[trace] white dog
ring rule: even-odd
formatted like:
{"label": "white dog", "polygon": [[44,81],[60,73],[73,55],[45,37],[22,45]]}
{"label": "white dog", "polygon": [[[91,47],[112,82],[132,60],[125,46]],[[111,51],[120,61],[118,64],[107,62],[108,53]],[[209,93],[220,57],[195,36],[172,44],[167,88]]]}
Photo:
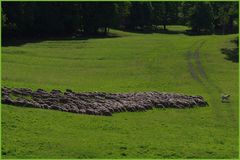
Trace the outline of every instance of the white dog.
{"label": "white dog", "polygon": [[229,102],[230,95],[224,94],[222,94],[221,99],[222,102]]}

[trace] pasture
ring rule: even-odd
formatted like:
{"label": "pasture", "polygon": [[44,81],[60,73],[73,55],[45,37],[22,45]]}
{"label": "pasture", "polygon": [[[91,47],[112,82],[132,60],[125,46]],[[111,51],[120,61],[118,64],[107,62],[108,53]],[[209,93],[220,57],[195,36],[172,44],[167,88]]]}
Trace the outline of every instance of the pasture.
{"label": "pasture", "polygon": [[[172,33],[135,33],[116,30],[109,30],[113,37],[104,38],[64,39],[46,40],[2,47],[2,86],[15,87],[19,88],[26,87],[33,89],[41,88],[46,90],[57,89],[64,90],[68,88],[80,92],[98,91],[120,93],[147,91],[172,92],[203,96],[209,103],[209,107],[186,109],[155,109],[145,112],[133,112],[117,113],[110,117],[85,115],[48,110],[2,105],[2,158],[237,158],[239,154],[238,150],[238,125],[238,99],[239,95],[238,64],[225,59],[226,55],[221,53],[221,49],[235,47],[231,42],[238,34],[224,35],[206,35],[192,36],[181,33],[186,28],[182,26],[172,26],[168,28]],[[230,103],[221,103],[220,96],[222,92],[231,94]]]}

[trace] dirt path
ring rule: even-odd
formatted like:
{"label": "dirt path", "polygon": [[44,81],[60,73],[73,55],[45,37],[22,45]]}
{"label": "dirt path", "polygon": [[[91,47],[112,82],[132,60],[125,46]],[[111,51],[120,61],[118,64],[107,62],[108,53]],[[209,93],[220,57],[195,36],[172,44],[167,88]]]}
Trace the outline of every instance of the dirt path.
{"label": "dirt path", "polygon": [[[222,113],[218,111],[219,109],[219,107],[225,107],[229,108],[227,111],[228,117],[232,118],[235,120],[236,120],[236,116],[234,113],[234,111],[231,105],[231,103],[221,103],[220,96],[220,95],[225,92],[215,83],[210,79],[209,78],[205,71],[201,61],[200,58],[200,50],[202,46],[207,42],[203,40],[193,45],[197,45],[197,48],[193,51],[195,52],[189,51],[187,55],[188,63],[188,68],[191,75],[193,79],[201,85],[202,85],[207,94],[209,95],[210,99],[210,104],[215,107],[213,107],[215,113],[218,118],[220,118],[226,114],[227,113]],[[219,95],[219,100],[217,96]]]}
{"label": "dirt path", "polygon": [[188,63],[188,68],[191,75],[194,80],[202,84],[203,84],[202,80],[200,78],[196,69],[194,69],[194,65],[191,60],[191,59],[195,58],[192,56],[194,56],[193,52],[189,51],[187,55]]}
{"label": "dirt path", "polygon": [[188,68],[191,75],[193,79],[201,84],[206,90],[209,95],[210,93],[210,91],[216,92],[220,94],[223,93],[222,89],[209,79],[204,69],[200,59],[200,53],[199,51],[201,48],[205,43],[205,41],[201,41],[197,43],[197,48],[193,51],[195,52],[189,51],[187,55],[188,61]]}
{"label": "dirt path", "polygon": [[209,79],[204,69],[200,60],[200,51],[199,53],[200,48],[204,45],[205,41],[202,41],[195,51],[194,54],[195,60],[196,66],[197,64],[197,69],[201,78],[205,80],[206,80],[208,88],[210,87],[210,86],[214,88],[214,90],[218,92],[219,94],[223,93],[222,89]]}

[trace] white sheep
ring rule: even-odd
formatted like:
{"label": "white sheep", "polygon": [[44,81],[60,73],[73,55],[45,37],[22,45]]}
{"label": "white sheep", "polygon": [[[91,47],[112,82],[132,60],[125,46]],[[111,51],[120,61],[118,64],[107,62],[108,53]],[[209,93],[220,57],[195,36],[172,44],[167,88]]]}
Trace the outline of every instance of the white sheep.
{"label": "white sheep", "polygon": [[226,94],[222,94],[221,97],[221,101],[224,102],[229,102],[230,95]]}

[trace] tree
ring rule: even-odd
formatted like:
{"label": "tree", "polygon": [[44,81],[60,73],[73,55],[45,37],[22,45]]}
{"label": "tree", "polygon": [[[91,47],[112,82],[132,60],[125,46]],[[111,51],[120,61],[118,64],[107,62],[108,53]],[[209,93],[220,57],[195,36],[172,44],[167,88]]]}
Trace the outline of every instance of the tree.
{"label": "tree", "polygon": [[214,25],[213,22],[213,11],[210,3],[208,2],[196,2],[192,8],[190,9],[189,24],[191,28],[192,26],[192,30],[198,33],[200,33],[202,31],[206,32],[210,32],[210,34],[213,30]]}
{"label": "tree", "polygon": [[232,33],[236,30],[238,29],[238,4],[234,2],[221,2],[223,3],[212,2],[211,5],[212,3],[214,14],[214,18],[215,30],[221,30],[222,34],[228,33]]}
{"label": "tree", "polygon": [[192,29],[192,30],[198,33],[202,31],[210,33],[220,30],[223,34],[228,33],[234,33],[238,32],[238,2],[2,2],[2,19],[3,37],[45,37],[68,36],[75,34],[76,32],[80,32],[86,35],[95,35],[101,33],[107,34],[111,27],[117,28],[140,29],[152,28],[153,25],[157,26],[162,25],[164,29],[167,29],[167,25],[188,24]]}
{"label": "tree", "polygon": [[131,2],[118,2],[117,5],[117,13],[116,17],[117,21],[115,25],[115,27],[124,28],[127,24],[127,18],[130,14],[130,12]]}
{"label": "tree", "polygon": [[153,10],[153,24],[156,25],[163,25],[164,30],[166,30],[166,26],[170,24],[178,24],[178,7],[180,3],[178,2],[152,2]]}
{"label": "tree", "polygon": [[179,7],[178,13],[179,19],[179,23],[183,25],[189,25],[189,20],[191,7],[192,8],[194,7],[194,3],[190,2],[182,2],[180,3],[178,9]]}
{"label": "tree", "polygon": [[102,2],[100,4],[99,2],[98,13],[98,23],[97,21],[99,28],[103,28],[104,30],[104,34],[108,34],[106,33],[108,32],[110,27],[113,27],[116,23],[117,25],[117,19],[118,21],[117,16],[118,12],[117,9],[117,5],[116,3]]}
{"label": "tree", "polygon": [[166,29],[166,23],[165,25],[166,19],[165,19],[166,17],[165,12],[166,12],[165,8],[165,4],[164,4],[165,2],[160,3],[158,2],[152,2],[153,10],[153,19],[152,23],[157,26],[160,25],[164,25],[164,29]]}
{"label": "tree", "polygon": [[96,34],[97,34],[98,30],[102,28],[104,29],[104,33],[106,34],[108,30],[109,27],[114,26],[117,22],[117,5],[116,3],[104,2],[94,2],[94,6],[92,3],[88,2],[89,3],[83,3],[82,6],[83,10],[82,11],[83,20],[82,25],[83,23],[83,29],[84,33],[89,35]]}
{"label": "tree", "polygon": [[138,27],[143,28],[145,26],[151,26],[152,24],[152,13],[153,9],[151,3],[152,2],[132,2],[131,5],[130,9],[130,13],[128,17],[127,18],[127,24],[126,24],[128,28],[132,29],[136,29]]}
{"label": "tree", "polygon": [[[6,32],[10,35],[8,36],[19,36],[25,29],[24,27],[26,26],[24,16],[24,3],[8,2],[10,3],[3,3],[2,5],[2,9],[3,15],[2,13],[3,27],[3,33],[4,31],[3,35],[6,35]],[[26,19],[28,19],[26,15],[25,13]],[[29,22],[30,24],[32,23],[30,22]]]}

